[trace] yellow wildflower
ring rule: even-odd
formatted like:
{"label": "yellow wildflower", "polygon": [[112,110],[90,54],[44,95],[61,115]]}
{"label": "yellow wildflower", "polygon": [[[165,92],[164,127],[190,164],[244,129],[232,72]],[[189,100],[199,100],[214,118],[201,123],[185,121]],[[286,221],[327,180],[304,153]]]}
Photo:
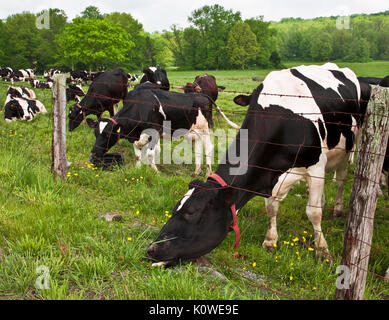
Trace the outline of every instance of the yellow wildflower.
{"label": "yellow wildflower", "polygon": [[299,241],[299,239],[300,238],[296,237],[292,240],[295,242]]}
{"label": "yellow wildflower", "polygon": [[256,262],[253,262],[252,265],[254,267],[256,267]]}
{"label": "yellow wildflower", "polygon": [[309,251],[314,251],[314,248],[309,247],[308,250]]}

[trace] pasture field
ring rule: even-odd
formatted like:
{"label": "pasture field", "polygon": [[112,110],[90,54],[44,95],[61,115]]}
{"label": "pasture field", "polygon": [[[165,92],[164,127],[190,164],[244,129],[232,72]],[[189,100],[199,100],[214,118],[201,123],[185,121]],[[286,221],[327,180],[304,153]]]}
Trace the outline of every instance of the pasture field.
{"label": "pasture field", "polygon": [[[337,268],[340,264],[346,220],[342,218],[333,218],[331,210],[336,194],[336,183],[332,182],[332,174],[328,175],[325,189],[327,205],[323,215],[322,226],[333,261],[317,259],[314,251],[310,251],[313,229],[305,214],[307,195],[304,182],[296,186],[281,204],[278,217],[279,242],[273,253],[269,253],[261,247],[268,225],[263,199],[256,197],[239,212],[238,223],[241,231],[240,258],[233,258],[234,233],[230,233],[220,246],[197,262],[188,263],[169,269],[151,266],[151,262],[145,258],[146,249],[167,220],[174,206],[186,192],[195,164],[159,166],[161,172],[157,175],[146,165],[136,169],[132,145],[123,140],[109,151],[123,153],[125,165],[110,172],[97,169],[87,161],[95,140],[93,131],[82,123],[75,131],[67,133],[67,155],[72,164],[65,182],[54,180],[51,171],[51,90],[36,89],[37,98],[42,101],[48,110],[48,115],[39,115],[30,123],[18,121],[11,123],[4,122],[4,113],[0,112],[0,279],[0,299],[252,299],[256,300],[271,299],[334,299]],[[388,235],[389,231],[389,205],[387,188],[378,200],[365,299],[389,299],[389,284],[381,279],[389,265]],[[234,104],[232,98],[241,92],[250,93],[260,83],[250,80],[254,75],[263,79],[270,70],[229,71],[209,71],[226,90],[220,93],[217,103],[234,122],[241,124],[246,109]],[[351,69],[362,76],[381,76],[389,74],[389,62],[373,62],[365,64],[350,64]],[[194,80],[199,71],[167,71],[172,87],[179,87]],[[47,266],[49,282],[48,289],[37,289],[35,283],[41,275],[36,268],[40,266]],[[106,222],[101,215],[118,211],[122,216],[122,221]],[[345,205],[347,210],[352,184],[352,166],[345,188]],[[229,128],[224,120],[214,111],[215,128]],[[4,101],[8,84],[0,83],[0,101]],[[204,167],[199,179],[205,179]],[[289,67],[299,63],[286,63]]]}

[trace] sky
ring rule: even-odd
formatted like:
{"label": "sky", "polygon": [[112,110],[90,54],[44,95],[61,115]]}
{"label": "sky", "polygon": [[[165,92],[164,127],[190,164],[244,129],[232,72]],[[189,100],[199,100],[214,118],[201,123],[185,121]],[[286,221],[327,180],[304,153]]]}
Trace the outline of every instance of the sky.
{"label": "sky", "polygon": [[0,18],[4,19],[9,15],[26,11],[37,13],[45,9],[52,8],[63,9],[70,20],[80,14],[87,6],[92,5],[98,7],[103,14],[117,11],[129,13],[142,24],[145,31],[150,32],[168,30],[173,23],[184,28],[190,25],[187,20],[193,10],[200,8],[205,5],[219,4],[226,9],[231,9],[235,12],[240,11],[243,19],[264,16],[264,21],[278,21],[283,18],[290,17],[313,18],[323,16],[344,16],[357,13],[374,13],[389,10],[389,0],[328,0],[324,1],[304,0],[229,0],[220,1],[200,0],[193,1],[184,0],[113,0],[109,1],[95,0],[27,0],[20,2],[24,5],[16,5],[11,1],[0,1]]}

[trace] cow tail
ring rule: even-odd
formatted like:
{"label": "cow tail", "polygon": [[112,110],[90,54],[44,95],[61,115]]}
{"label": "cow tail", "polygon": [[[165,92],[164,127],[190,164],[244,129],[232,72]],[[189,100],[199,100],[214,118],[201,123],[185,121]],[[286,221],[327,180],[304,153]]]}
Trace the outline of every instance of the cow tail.
{"label": "cow tail", "polygon": [[230,126],[237,130],[240,130],[240,126],[231,121],[216,104],[213,100],[212,102],[216,109],[226,121]]}
{"label": "cow tail", "polygon": [[240,130],[240,126],[239,126],[230,120],[216,104],[214,100],[212,98],[205,94],[203,94],[204,96],[208,98],[215,107],[216,109],[226,121],[230,126],[237,130]]}

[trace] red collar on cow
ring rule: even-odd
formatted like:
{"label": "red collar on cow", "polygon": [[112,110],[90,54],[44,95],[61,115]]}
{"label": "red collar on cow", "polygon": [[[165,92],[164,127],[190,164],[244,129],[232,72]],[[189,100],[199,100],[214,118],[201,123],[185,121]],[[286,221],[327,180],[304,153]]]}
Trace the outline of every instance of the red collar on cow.
{"label": "red collar on cow", "polygon": [[108,119],[111,121],[116,125],[118,124],[116,120],[112,118]]}
{"label": "red collar on cow", "polygon": [[[120,145],[120,137],[121,139],[120,130],[120,126],[117,131],[118,139],[118,141],[116,143]],[[114,119],[111,117],[109,120],[116,125],[118,125],[118,122]]]}
{"label": "red collar on cow", "polygon": [[[232,204],[230,208],[233,220],[232,225],[231,227],[230,225],[230,231],[234,231],[235,233],[235,244],[234,248],[236,249],[239,247],[240,235],[240,231],[237,222],[237,216],[235,203],[233,204]],[[224,180],[224,179],[219,176],[219,175],[215,173],[211,175],[207,178],[211,178],[217,182],[223,187],[227,187],[228,185]]]}

